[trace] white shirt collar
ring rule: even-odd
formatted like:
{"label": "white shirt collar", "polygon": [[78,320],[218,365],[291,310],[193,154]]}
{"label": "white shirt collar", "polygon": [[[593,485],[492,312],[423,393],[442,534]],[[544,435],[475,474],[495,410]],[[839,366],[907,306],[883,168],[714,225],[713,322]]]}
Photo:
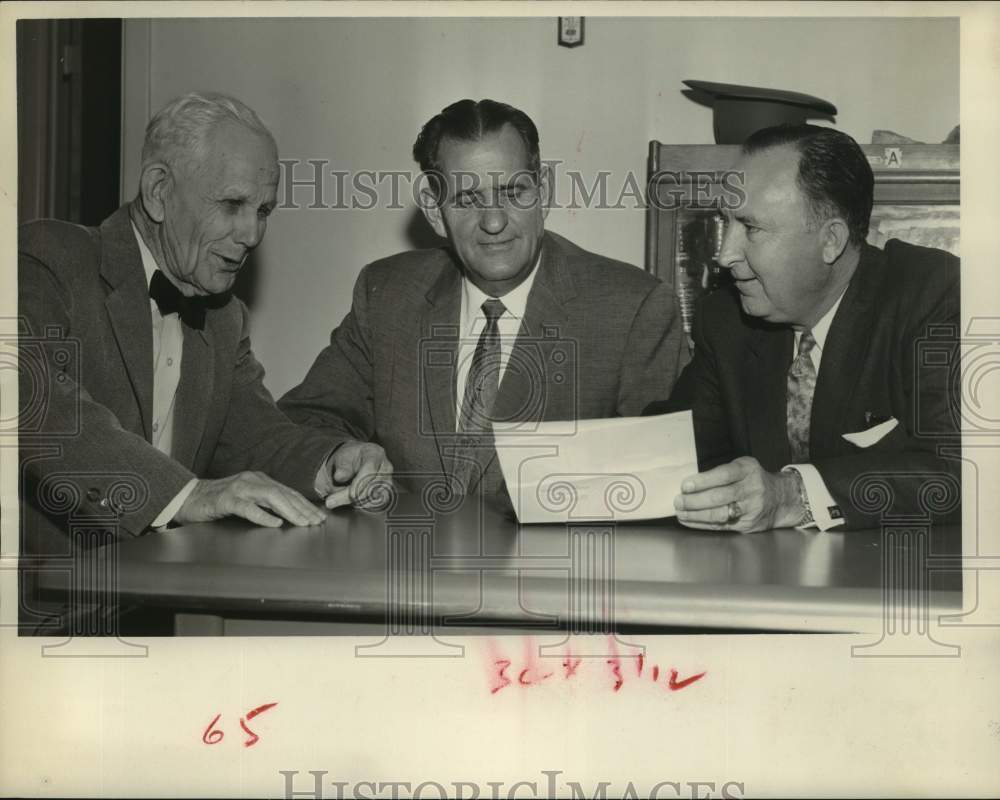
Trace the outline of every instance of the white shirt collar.
{"label": "white shirt collar", "polygon": [[[509,314],[513,318],[520,319],[524,317],[529,294],[537,275],[541,257],[540,253],[529,276],[516,287],[500,298],[506,310],[505,315]],[[485,293],[466,276],[463,276],[463,288],[465,307],[468,311],[470,319],[476,317],[480,312],[482,304],[491,297]]]}
{"label": "white shirt collar", "polygon": [[[831,307],[817,323],[812,327],[811,331],[816,344],[816,349],[822,352],[827,337],[833,320],[844,296],[847,286]],[[798,344],[803,332],[795,331],[795,346],[797,351]]]}
{"label": "white shirt collar", "polygon": [[134,223],[131,223],[133,232],[137,241],[146,278],[147,287],[148,286],[155,271],[159,268],[154,257],[145,242]]}

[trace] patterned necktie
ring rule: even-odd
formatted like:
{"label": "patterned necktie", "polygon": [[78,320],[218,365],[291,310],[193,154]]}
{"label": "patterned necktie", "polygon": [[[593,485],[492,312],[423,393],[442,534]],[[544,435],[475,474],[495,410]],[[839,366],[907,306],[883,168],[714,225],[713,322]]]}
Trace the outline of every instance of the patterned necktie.
{"label": "patterned necktie", "polygon": [[473,461],[484,467],[493,451],[492,422],[491,418],[499,386],[501,348],[498,321],[506,310],[502,302],[495,298],[485,300],[481,307],[486,319],[486,324],[479,338],[468,373],[458,425],[461,436],[454,466],[454,474],[467,491],[473,476]]}
{"label": "patterned necktie", "polygon": [[811,331],[804,331],[800,338],[797,355],[789,369],[787,379],[787,434],[793,463],[808,463],[811,409],[817,376],[815,368],[810,354],[816,343]]}

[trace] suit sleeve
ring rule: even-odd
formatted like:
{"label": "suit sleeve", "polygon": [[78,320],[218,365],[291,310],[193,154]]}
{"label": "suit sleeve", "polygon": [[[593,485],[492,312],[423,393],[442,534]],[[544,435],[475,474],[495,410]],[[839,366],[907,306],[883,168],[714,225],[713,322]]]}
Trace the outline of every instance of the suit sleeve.
{"label": "suit sleeve", "polygon": [[675,296],[666,284],[659,283],[648,293],[639,307],[630,329],[623,358],[617,409],[619,416],[637,416],[652,402],[669,395],[681,370],[688,361],[688,353],[678,305]]}
{"label": "suit sleeve", "polygon": [[71,326],[72,291],[60,281],[55,272],[31,254],[19,253],[19,427],[24,499],[57,521],[69,514],[106,519],[114,517],[119,534],[139,536],[194,475],[139,436],[123,428],[114,413],[90,396],[81,373],[83,357]]}
{"label": "suit sleeve", "polygon": [[249,316],[245,306],[239,302],[241,318],[239,341],[236,351],[229,409],[209,469],[210,477],[220,477],[246,470],[258,470],[311,498],[317,498],[316,488],[317,474],[330,454],[341,441],[336,437],[295,424],[277,406],[263,382],[264,369],[254,356],[249,335]]}
{"label": "suit sleeve", "polygon": [[352,308],[339,326],[332,332],[329,345],[320,352],[301,384],[291,390],[280,399],[279,406],[294,422],[319,429],[340,442],[350,439],[370,441],[374,435],[373,366],[371,334],[368,309],[369,271],[367,267],[361,273],[354,288]]}
{"label": "suit sleeve", "polygon": [[944,265],[929,278],[909,305],[912,309],[900,333],[893,358],[898,359],[903,377],[900,401],[893,410],[900,424],[879,442],[850,454],[813,462],[845,517],[847,528],[877,527],[885,514],[908,514],[933,515],[944,521],[960,520],[960,398],[957,371],[959,351],[958,334],[960,326],[957,262],[953,270]]}
{"label": "suit sleeve", "polygon": [[686,365],[666,400],[662,399],[647,406],[643,413],[647,415],[669,413],[687,410],[692,411],[699,465],[702,471],[727,462],[736,457],[725,412],[724,395],[719,382],[718,355],[707,335],[705,317],[709,314],[704,304],[708,297],[700,299],[693,327],[694,352],[691,361]]}

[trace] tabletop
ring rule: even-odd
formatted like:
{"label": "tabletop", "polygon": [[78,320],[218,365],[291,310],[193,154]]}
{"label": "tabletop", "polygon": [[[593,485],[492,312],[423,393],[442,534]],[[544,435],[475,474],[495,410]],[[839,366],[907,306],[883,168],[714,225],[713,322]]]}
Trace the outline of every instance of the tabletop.
{"label": "tabletop", "polygon": [[[189,525],[117,543],[107,565],[120,600],[183,610],[289,619],[322,619],[385,624],[391,633],[418,633],[503,624],[519,629],[600,632],[621,626],[802,631],[868,631],[882,619],[900,588],[921,593],[921,603],[932,613],[954,613],[961,609],[961,572],[933,568],[933,558],[960,553],[961,539],[959,528],[886,525],[880,530],[818,532],[784,529],[752,534],[696,531],[681,527],[674,518],[639,522],[583,521],[549,525],[522,525],[472,499],[429,509],[425,496],[401,494],[389,509],[377,513],[347,508],[331,512],[323,526],[263,528],[236,519]],[[99,571],[89,570],[75,579],[84,591]],[[50,589],[60,582],[49,576]]]}

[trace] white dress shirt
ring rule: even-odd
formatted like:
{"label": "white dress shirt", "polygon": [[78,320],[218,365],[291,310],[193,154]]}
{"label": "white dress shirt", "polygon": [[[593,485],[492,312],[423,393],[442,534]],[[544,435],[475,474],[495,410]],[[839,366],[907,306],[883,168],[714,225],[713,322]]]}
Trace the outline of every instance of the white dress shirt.
{"label": "white dress shirt", "polygon": [[[183,333],[178,312],[162,316],[155,301],[150,297],[153,344],[153,414],[152,429],[153,445],[168,456],[172,456],[174,421],[174,402],[180,378],[183,349]],[[180,509],[197,482],[192,478],[154,519],[151,527],[158,528],[167,525]],[[158,267],[152,254],[133,223],[133,229],[139,248],[148,286]]]}
{"label": "white dress shirt", "polygon": [[[460,336],[457,358],[456,393],[456,431],[460,421],[465,388],[474,354],[481,334],[487,323],[481,307],[486,300],[491,298],[466,277],[463,277],[459,332]],[[540,255],[531,272],[523,282],[499,299],[506,309],[497,322],[500,338],[500,369],[499,380],[502,380],[524,316],[529,295],[537,274],[541,256]]]}
{"label": "white dress shirt", "polygon": [[[842,525],[844,521],[842,517],[836,518],[831,516],[830,511],[836,507],[836,503],[816,467],[810,464],[792,464],[783,468],[783,470],[793,469],[801,475],[808,502],[814,518],[813,522],[801,527],[808,528],[816,527],[823,531]],[[835,303],[811,330],[816,343],[809,354],[814,366],[818,382],[823,350],[829,330],[843,297],[843,292]],[[803,332],[795,331],[794,352],[798,352],[798,346]]]}
{"label": "white dress shirt", "polygon": [[[174,403],[180,378],[183,349],[183,332],[178,312],[162,316],[154,299],[150,298],[153,341],[153,419],[152,427],[153,445],[168,456],[172,456],[174,421]],[[198,479],[191,479],[156,517],[150,525],[154,528],[163,528],[174,518],[196,485]],[[317,472],[314,488],[320,496],[324,497],[334,490],[331,473],[332,452]],[[133,229],[139,248],[148,286],[155,271],[160,267],[133,223]]]}

